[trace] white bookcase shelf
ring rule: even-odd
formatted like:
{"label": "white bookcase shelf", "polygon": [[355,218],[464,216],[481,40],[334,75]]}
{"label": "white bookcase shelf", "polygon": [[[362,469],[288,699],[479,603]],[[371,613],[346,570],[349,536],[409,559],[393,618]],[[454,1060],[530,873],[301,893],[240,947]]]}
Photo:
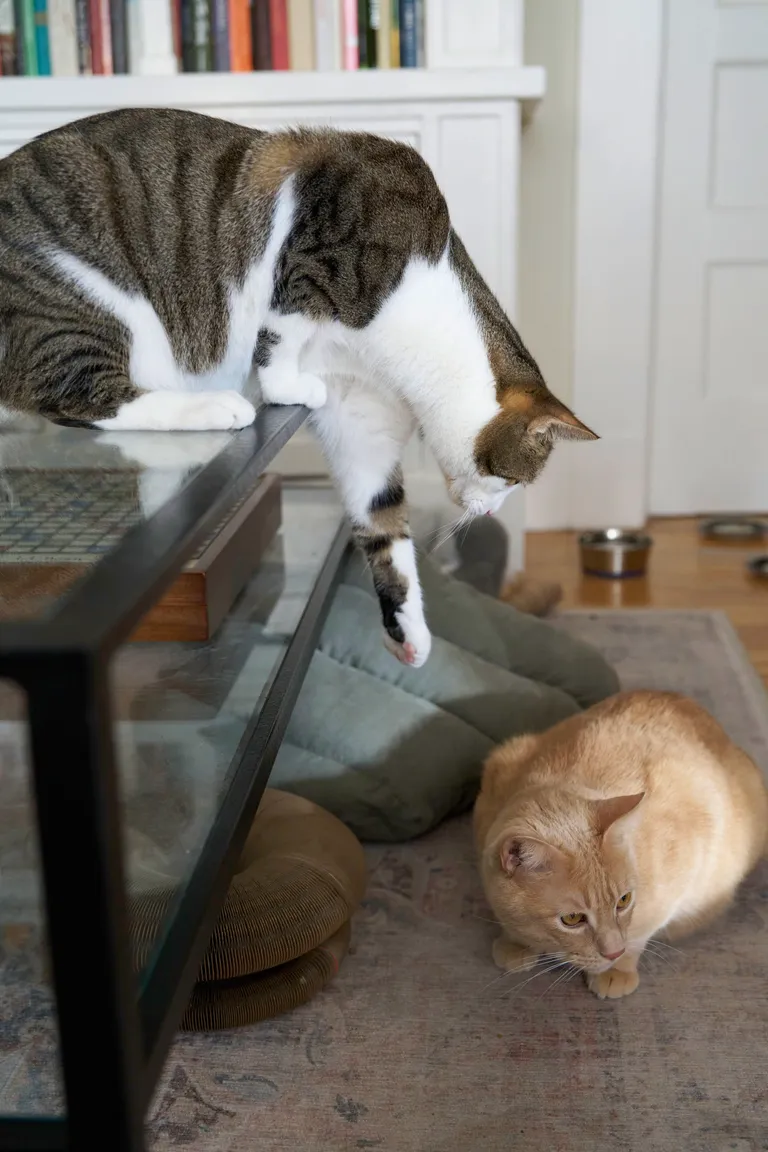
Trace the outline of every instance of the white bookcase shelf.
{"label": "white bookcase shelf", "polygon": [[462,101],[511,100],[534,104],[545,92],[545,71],[537,66],[492,67],[318,72],[187,73],[168,76],[134,76],[43,78],[8,77],[0,79],[0,111],[4,122],[28,112],[78,108],[87,112],[98,106],[231,107],[246,105],[255,108],[338,105],[366,105],[383,102],[401,104],[413,101]]}

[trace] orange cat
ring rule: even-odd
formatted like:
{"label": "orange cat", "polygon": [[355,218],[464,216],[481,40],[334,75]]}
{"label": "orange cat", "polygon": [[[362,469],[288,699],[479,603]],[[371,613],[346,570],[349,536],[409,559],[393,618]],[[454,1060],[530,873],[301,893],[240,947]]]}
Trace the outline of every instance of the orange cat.
{"label": "orange cat", "polygon": [[626,996],[638,987],[638,960],[648,941],[661,932],[670,939],[692,932],[723,910],[768,846],[768,794],[762,775],[747,754],[733,744],[716,721],[690,700],[659,691],[621,694],[564,721],[546,733],[515,738],[496,750],[487,761],[473,819],[485,892],[503,931],[492,952],[498,966],[512,970],[531,966],[541,956],[569,962],[583,970],[589,988],[601,998]]}

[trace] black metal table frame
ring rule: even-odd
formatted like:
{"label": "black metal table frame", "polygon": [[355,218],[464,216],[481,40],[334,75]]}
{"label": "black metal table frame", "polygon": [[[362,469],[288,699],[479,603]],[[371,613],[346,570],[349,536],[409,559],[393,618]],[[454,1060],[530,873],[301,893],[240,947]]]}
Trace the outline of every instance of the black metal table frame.
{"label": "black metal table frame", "polygon": [[65,1118],[0,1117],[0,1152],[108,1152],[144,1152],[144,1117],[171,1042],[180,1021],[241,848],[264,789],[329,606],[349,538],[345,526],[337,532],[284,657],[252,715],[235,754],[224,798],[187,883],[181,890],[150,963],[140,980],[132,970],[121,837],[119,791],[112,737],[109,663],[113,654],[166,589],[211,528],[252,485],[306,418],[304,408],[263,408],[253,426],[233,435],[230,444],[150,519],[130,529],[115,550],[99,562],[47,619],[3,625],[0,631],[0,676],[15,682],[25,691],[47,924],[66,1105]]}

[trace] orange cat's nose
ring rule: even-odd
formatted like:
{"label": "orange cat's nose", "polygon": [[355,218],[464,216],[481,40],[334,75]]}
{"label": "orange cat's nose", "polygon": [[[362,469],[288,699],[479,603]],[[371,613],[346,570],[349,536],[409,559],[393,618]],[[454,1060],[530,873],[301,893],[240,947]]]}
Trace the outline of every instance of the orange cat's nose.
{"label": "orange cat's nose", "polygon": [[621,948],[620,950],[613,953],[602,953],[602,956],[606,959],[610,961],[614,961],[621,957],[625,953],[625,948]]}

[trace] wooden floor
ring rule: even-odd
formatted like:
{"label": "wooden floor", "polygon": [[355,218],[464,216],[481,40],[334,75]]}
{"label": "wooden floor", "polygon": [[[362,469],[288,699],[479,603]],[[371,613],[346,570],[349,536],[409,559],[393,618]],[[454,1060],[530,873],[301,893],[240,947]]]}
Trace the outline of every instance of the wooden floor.
{"label": "wooden floor", "polygon": [[647,577],[624,580],[611,580],[581,576],[576,532],[529,533],[526,540],[526,573],[535,579],[560,581],[564,590],[563,607],[607,607],[712,608],[724,610],[737,630],[764,683],[768,686],[768,581],[751,578],[745,570],[745,559],[758,553],[768,553],[768,541],[748,549],[731,545],[715,545],[700,541],[697,519],[660,519],[649,522],[648,530],[654,541]]}

